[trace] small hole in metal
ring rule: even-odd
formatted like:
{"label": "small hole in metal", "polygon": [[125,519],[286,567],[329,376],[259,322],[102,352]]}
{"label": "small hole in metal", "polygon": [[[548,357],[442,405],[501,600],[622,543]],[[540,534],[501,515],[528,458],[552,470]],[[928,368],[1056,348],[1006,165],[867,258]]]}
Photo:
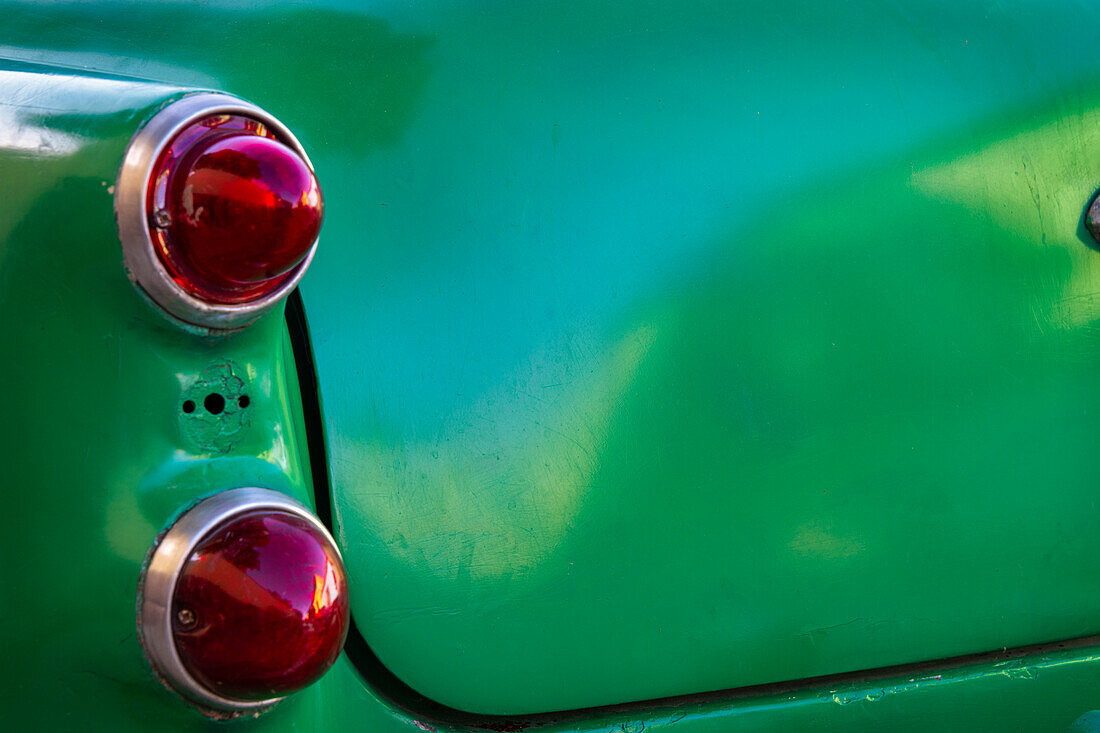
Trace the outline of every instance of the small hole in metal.
{"label": "small hole in metal", "polygon": [[183,401],[182,408],[183,412],[189,414],[194,412],[196,406],[194,401],[190,400]]}
{"label": "small hole in metal", "polygon": [[238,406],[241,408],[247,408],[250,403],[250,398],[246,395],[241,395],[238,399]]}
{"label": "small hole in metal", "polygon": [[216,415],[221,413],[225,407],[225,399],[221,394],[213,393],[206,396],[203,403],[206,410],[210,413]]}

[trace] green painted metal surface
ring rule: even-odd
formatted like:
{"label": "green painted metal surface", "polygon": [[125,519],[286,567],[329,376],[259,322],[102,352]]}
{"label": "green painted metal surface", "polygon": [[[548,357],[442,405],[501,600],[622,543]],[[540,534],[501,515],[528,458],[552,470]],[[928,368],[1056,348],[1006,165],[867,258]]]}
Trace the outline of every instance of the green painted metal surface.
{"label": "green painted metal surface", "polygon": [[[1100,65],[1092,32],[1100,9],[1073,3],[1005,3],[987,9],[940,2],[740,5],[611,1],[478,5],[437,2],[281,7],[3,5],[0,56],[51,66],[9,65],[0,76],[0,111],[13,118],[0,139],[0,318],[7,357],[3,362],[5,493],[21,531],[4,537],[0,606],[22,631],[3,637],[5,704],[25,719],[94,728],[205,725],[150,680],[133,637],[133,592],[145,547],[176,511],[211,488],[260,483],[303,496],[310,488],[294,377],[278,313],[228,341],[208,341],[177,332],[140,301],[122,273],[108,194],[126,139],[155,105],[186,87],[225,89],[261,104],[290,125],[315,161],[329,207],[320,252],[303,286],[318,365],[338,534],[351,569],[356,623],[384,665],[422,694],[455,708],[512,716],[774,682],[1083,636],[1100,631],[1095,498],[1098,253],[1083,241],[1079,215],[1100,181]],[[1095,650],[1088,647],[869,682],[837,682],[495,725],[637,732],[644,728],[782,730],[1064,729],[1098,704]],[[343,662],[317,686],[245,728],[451,729],[473,725],[400,708]],[[263,394],[242,441],[210,447],[185,427],[176,404],[192,382],[230,362]],[[63,69],[93,69],[166,82],[162,87]]]}
{"label": "green painted metal surface", "polygon": [[[178,88],[27,64],[0,62],[0,311],[3,478],[5,531],[0,534],[0,656],[3,660],[0,697],[4,729],[49,730],[137,728],[158,721],[188,726],[203,720],[154,682],[135,635],[136,592],[140,568],[157,534],[187,505],[216,491],[241,486],[269,486],[311,503],[312,480],[301,455],[304,437],[298,384],[281,311],[265,317],[248,330],[225,339],[204,339],[176,328],[144,302],[126,278],[114,223],[112,192],[124,148],[139,124],[163,102],[179,95]],[[210,415],[201,404],[188,415],[182,403],[212,393],[250,395],[249,407]]]}
{"label": "green painted metal surface", "polygon": [[1087,635],[1100,624],[1095,450],[1098,254],[1079,239],[1077,220],[1100,178],[1093,39],[1057,14],[1029,27],[1036,35],[1007,49],[1002,39],[1028,21],[1027,9],[985,20],[986,12],[928,5],[904,19],[867,5],[771,5],[752,13],[704,3],[640,6],[583,4],[454,11],[444,23],[427,10],[408,26],[438,28],[428,57],[436,63],[404,138],[369,157],[316,155],[331,177],[325,251],[302,288],[312,321],[331,455],[338,532],[348,551],[357,625],[384,664],[417,691],[461,710],[513,714],[566,709],[809,677]]}

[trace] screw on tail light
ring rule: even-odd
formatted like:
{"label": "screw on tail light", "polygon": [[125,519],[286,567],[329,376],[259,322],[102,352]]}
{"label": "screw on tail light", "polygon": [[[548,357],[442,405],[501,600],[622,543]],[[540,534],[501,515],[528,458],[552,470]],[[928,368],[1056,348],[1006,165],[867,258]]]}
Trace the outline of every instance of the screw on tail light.
{"label": "screw on tail light", "polygon": [[201,502],[182,514],[156,545],[140,581],[138,615],[140,641],[155,672],[172,689],[215,718],[261,711],[320,678],[338,658],[347,632],[350,612],[346,575],[340,554],[327,530],[307,509],[283,494],[266,489],[246,488],[225,491]]}
{"label": "screw on tail light", "polygon": [[304,274],[315,251],[323,214],[323,198],[309,159],[291,131],[263,110],[226,94],[194,94],[171,103],[149,120],[133,138],[124,158],[115,193],[116,216],[129,278],[163,311],[187,327],[212,332],[241,329],[284,298]]}

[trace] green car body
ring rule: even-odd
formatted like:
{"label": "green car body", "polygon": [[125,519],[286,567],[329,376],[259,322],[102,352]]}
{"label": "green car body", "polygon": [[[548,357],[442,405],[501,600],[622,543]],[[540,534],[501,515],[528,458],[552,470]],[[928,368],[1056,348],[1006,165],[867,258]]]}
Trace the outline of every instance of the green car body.
{"label": "green car body", "polygon": [[[137,639],[137,577],[156,536],[195,500],[236,486],[272,487],[318,509],[347,561],[354,626],[345,653],[325,678],[258,717],[223,724],[244,730],[538,731],[1089,730],[1100,701],[1100,510],[1097,505],[1100,338],[1100,257],[1081,216],[1100,182],[1100,5],[1066,2],[686,2],[430,2],[247,4],[4,3],[0,35],[0,379],[6,529],[0,537],[0,650],[5,729],[200,729],[214,725],[154,680]],[[326,196],[326,219],[317,255],[296,295],[245,330],[218,338],[185,332],[144,302],[124,270],[111,197],[124,151],[141,124],[171,101],[199,90],[227,91],[262,106],[290,127],[309,153]],[[251,397],[217,416],[180,409],[211,391]]]}

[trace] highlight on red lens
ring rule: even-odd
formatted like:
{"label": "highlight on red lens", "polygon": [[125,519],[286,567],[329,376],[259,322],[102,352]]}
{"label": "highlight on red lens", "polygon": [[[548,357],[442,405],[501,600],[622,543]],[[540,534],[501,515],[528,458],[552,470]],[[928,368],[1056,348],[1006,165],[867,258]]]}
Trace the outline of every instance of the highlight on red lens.
{"label": "highlight on red lens", "polygon": [[316,178],[307,161],[261,122],[242,115],[212,115],[188,126],[173,139],[155,163],[147,194],[148,225],[158,259],[175,282],[193,296],[218,304],[246,303],[273,293],[294,276],[317,240],[323,217],[323,198]]}
{"label": "highlight on red lens", "polygon": [[287,512],[264,509],[235,516],[202,539],[184,564],[174,591],[171,611],[172,633],[181,662],[193,678],[216,695],[239,700],[258,701],[283,696],[311,684],[323,675],[339,656],[348,629],[349,609],[346,574],[338,553],[324,534],[303,518]]}

